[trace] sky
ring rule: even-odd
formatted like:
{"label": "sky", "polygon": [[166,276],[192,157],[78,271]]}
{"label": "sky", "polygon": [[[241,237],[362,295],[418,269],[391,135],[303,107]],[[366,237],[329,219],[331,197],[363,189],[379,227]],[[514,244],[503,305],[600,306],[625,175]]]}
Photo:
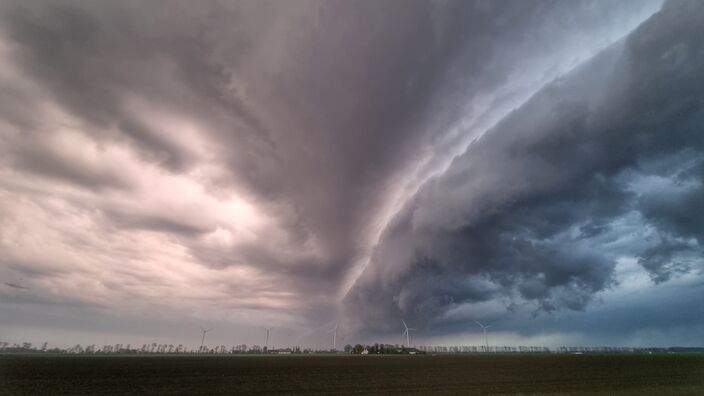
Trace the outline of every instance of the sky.
{"label": "sky", "polygon": [[704,3],[695,0],[461,1],[444,0],[130,1],[5,1],[0,4],[0,341],[60,344],[200,343],[200,326],[212,327],[207,344],[264,344],[265,328],[272,328],[270,346],[330,347],[330,328],[339,322],[338,345],[359,342],[402,342],[403,319],[413,328],[414,345],[479,345],[483,338],[475,320],[491,325],[490,342],[497,345],[703,346],[704,337],[704,53]]}

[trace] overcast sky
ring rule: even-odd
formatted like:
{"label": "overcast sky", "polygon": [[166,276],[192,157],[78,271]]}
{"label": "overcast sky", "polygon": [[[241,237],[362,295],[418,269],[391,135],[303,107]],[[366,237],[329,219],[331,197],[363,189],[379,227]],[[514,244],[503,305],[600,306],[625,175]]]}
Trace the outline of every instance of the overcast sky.
{"label": "overcast sky", "polygon": [[208,336],[211,344],[264,344],[264,328],[272,328],[272,345],[329,346],[329,328],[340,321],[340,344],[363,341],[401,342],[402,318],[418,331],[412,333],[416,344],[480,344],[478,320],[492,324],[491,343],[514,345],[702,345],[704,341],[704,32],[704,2],[698,1],[415,1],[156,1],[4,1],[0,6],[0,340],[81,344],[170,342],[197,345],[200,325],[216,328]]}

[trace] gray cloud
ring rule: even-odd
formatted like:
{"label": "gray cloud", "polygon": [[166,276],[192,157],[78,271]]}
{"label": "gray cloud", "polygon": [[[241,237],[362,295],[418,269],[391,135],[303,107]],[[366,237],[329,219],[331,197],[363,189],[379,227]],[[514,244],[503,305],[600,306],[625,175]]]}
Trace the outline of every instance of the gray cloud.
{"label": "gray cloud", "polygon": [[112,212],[107,214],[110,218],[110,223],[121,228],[132,228],[146,230],[159,231],[176,234],[181,234],[187,236],[191,236],[208,233],[213,230],[197,224],[190,224],[185,221],[175,221],[174,219],[148,215],[138,215]]}
{"label": "gray cloud", "polygon": [[19,289],[27,290],[28,288],[24,286],[14,283],[8,282],[4,282],[4,285],[12,288]]}
{"label": "gray cloud", "polygon": [[[545,84],[566,73],[631,30],[659,7],[660,1],[604,3],[593,1],[393,1],[209,2],[9,2],[0,6],[2,53],[0,65],[0,249],[8,253],[0,261],[7,275],[26,274],[36,301],[66,301],[111,307],[125,317],[157,307],[195,321],[225,318],[305,328],[333,319],[341,297],[367,261],[372,261],[347,297],[346,308],[353,315],[372,319],[403,313],[430,324],[445,320],[449,311],[469,302],[501,302],[513,307],[530,300],[542,311],[584,310],[595,294],[615,285],[613,265],[624,253],[635,256],[656,281],[664,283],[698,269],[701,250],[701,222],[691,212],[701,194],[701,142],[692,128],[700,87],[684,78],[697,76],[696,20],[698,9],[674,30],[678,6],[672,5],[617,46],[542,89],[531,101],[513,112]],[[665,139],[658,128],[670,128],[677,138]]]}
{"label": "gray cloud", "polygon": [[[375,249],[371,263],[347,297],[348,312],[373,328],[385,328],[378,318],[403,316],[428,327],[442,323],[444,313],[464,304],[503,298],[508,307],[530,301],[539,309],[547,311],[563,308],[582,311],[597,293],[613,286],[613,270],[619,257],[637,257],[654,279],[661,281],[679,274],[702,269],[702,222],[695,207],[702,199],[702,174],[698,172],[704,153],[700,133],[702,115],[700,103],[704,87],[700,70],[704,52],[697,38],[702,36],[704,9],[697,2],[671,2],[626,38],[565,77],[550,84],[456,158],[446,173],[428,182],[394,220]],[[634,226],[637,233],[651,236],[645,242],[619,243]],[[650,183],[664,184],[660,190]],[[477,279],[485,280],[478,289]]]}

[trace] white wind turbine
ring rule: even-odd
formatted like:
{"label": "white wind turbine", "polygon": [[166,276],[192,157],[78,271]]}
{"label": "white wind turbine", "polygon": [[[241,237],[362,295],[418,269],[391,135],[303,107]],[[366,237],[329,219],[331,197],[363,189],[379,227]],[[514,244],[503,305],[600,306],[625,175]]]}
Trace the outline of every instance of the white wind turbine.
{"label": "white wind turbine", "polygon": [[489,348],[489,346],[487,333],[487,329],[491,327],[490,325],[485,325],[476,320],[474,320],[476,324],[480,326],[482,328],[485,341],[486,349],[487,352]]}
{"label": "white wind turbine", "polygon": [[266,331],[266,337],[265,348],[267,352],[268,350],[268,344],[270,336],[270,332],[271,328],[267,328]]}
{"label": "white wind turbine", "polygon": [[199,350],[202,352],[203,347],[204,343],[204,340],[207,332],[209,332],[213,330],[213,328],[207,329],[201,327],[202,335],[201,345]]}
{"label": "white wind turbine", "polygon": [[405,330],[403,334],[404,335],[406,336],[406,345],[409,349],[410,347],[410,331],[415,331],[416,329],[408,327],[403,319],[402,318],[402,322],[405,328]]}
{"label": "white wind turbine", "polygon": [[338,323],[336,320],[335,326],[331,329],[328,331],[333,333],[333,337],[332,350],[335,351],[336,351],[336,339],[338,327]]}

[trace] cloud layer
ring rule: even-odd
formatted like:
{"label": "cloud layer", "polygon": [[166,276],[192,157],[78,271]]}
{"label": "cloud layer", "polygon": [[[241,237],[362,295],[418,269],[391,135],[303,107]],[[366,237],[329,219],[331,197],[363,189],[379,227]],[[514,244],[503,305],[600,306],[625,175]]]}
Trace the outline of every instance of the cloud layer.
{"label": "cloud layer", "polygon": [[[701,75],[704,49],[698,42],[703,32],[704,8],[698,3],[672,2],[626,37],[575,70],[543,87],[537,94],[476,141],[441,175],[427,182],[394,219],[375,248],[370,264],[347,298],[350,315],[361,316],[382,329],[404,315],[430,328],[483,313],[470,309],[473,304],[501,299],[508,310],[531,310],[535,311],[584,310],[599,292],[615,287],[617,261],[634,257],[656,283],[687,274],[701,276],[704,270],[704,220],[697,209],[704,200],[704,142],[699,131],[703,124],[704,80]],[[691,320],[701,320],[699,312],[692,312]]]}
{"label": "cloud layer", "polygon": [[109,324],[122,317],[135,334],[152,334],[173,321],[187,323],[218,322],[233,329],[277,325],[290,341],[318,342],[318,329],[341,314],[361,326],[345,330],[382,335],[402,315],[435,334],[452,334],[455,325],[475,316],[473,304],[494,304],[493,317],[536,311],[586,310],[597,294],[616,287],[618,260],[633,260],[660,284],[701,273],[702,220],[696,210],[702,194],[702,143],[698,133],[701,87],[701,7],[693,2],[674,2],[637,27],[660,8],[660,1],[626,1],[608,5],[598,1],[406,1],[188,2],[17,2],[0,6],[0,275],[4,283],[0,311],[16,327],[3,329],[12,336],[21,328],[89,330],[102,322],[60,319],[48,312],[64,311],[66,319],[91,314]]}

